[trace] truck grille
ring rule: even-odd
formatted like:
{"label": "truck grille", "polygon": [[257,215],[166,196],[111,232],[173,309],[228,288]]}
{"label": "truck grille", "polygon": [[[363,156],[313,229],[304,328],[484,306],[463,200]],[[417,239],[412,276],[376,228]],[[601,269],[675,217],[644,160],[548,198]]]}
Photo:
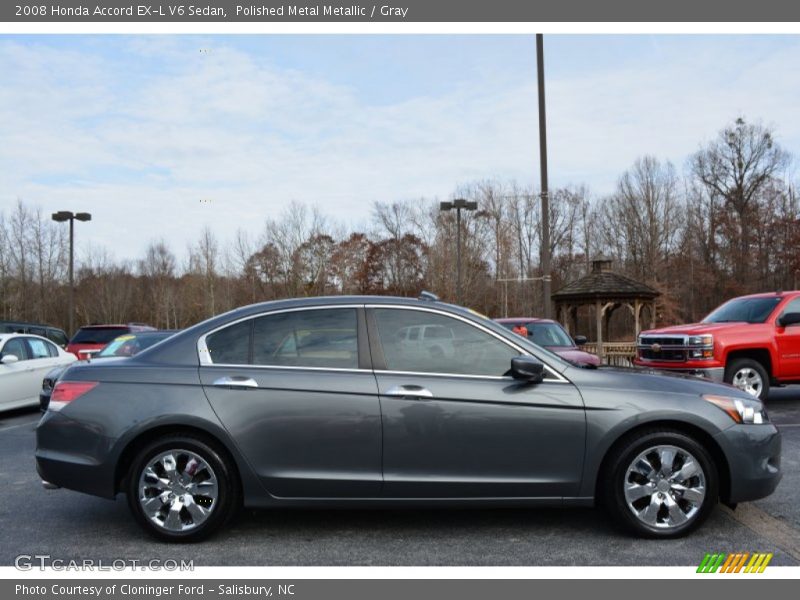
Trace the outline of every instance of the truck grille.
{"label": "truck grille", "polygon": [[646,360],[669,362],[686,362],[687,358],[687,339],[683,337],[653,336],[647,336],[641,338],[638,346],[640,358]]}

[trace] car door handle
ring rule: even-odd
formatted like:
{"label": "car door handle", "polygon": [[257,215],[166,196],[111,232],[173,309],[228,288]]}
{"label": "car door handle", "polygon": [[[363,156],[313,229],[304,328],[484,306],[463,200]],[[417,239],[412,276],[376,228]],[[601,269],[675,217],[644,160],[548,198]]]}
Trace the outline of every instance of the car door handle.
{"label": "car door handle", "polygon": [[232,387],[240,387],[259,388],[258,384],[254,379],[242,376],[226,376],[216,379],[213,383],[214,386]]}
{"label": "car door handle", "polygon": [[433,395],[431,391],[423,387],[416,385],[399,385],[390,388],[384,392],[385,396],[419,399],[433,398]]}

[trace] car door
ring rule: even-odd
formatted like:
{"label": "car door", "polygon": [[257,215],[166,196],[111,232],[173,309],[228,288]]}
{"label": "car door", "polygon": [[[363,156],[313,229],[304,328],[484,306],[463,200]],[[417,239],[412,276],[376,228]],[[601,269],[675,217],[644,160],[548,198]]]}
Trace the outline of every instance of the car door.
{"label": "car door", "polygon": [[39,387],[32,393],[30,383],[31,379],[28,348],[22,337],[13,337],[6,340],[0,351],[0,358],[9,355],[15,355],[19,361],[12,363],[0,363],[0,402],[7,406],[18,406],[36,397]]}
{"label": "car door", "polygon": [[[465,318],[432,309],[377,306],[367,308],[370,339],[383,419],[383,458],[384,496],[411,498],[551,498],[577,495],[582,473],[586,426],[582,399],[576,388],[553,370],[540,385],[517,381],[508,376],[511,358],[526,353],[491,330]],[[446,336],[455,353],[442,352],[438,336],[416,347],[399,345],[395,331],[415,325],[443,328],[451,332]]]}
{"label": "car door", "polygon": [[377,497],[381,489],[381,421],[376,382],[369,363],[363,307],[333,306],[274,312],[241,321],[211,333],[201,340],[201,381],[213,408],[270,493],[278,497]]}
{"label": "car door", "polygon": [[[776,325],[775,332],[775,338],[778,351],[779,365],[777,365],[776,374],[779,378],[786,379],[800,379],[800,324],[795,324],[784,327]],[[781,316],[790,313],[800,313],[800,298],[796,298],[788,303],[785,308],[780,312]]]}
{"label": "car door", "polygon": [[26,337],[25,340],[28,346],[30,371],[31,377],[35,391],[34,397],[38,398],[38,393],[41,388],[44,376],[55,366],[59,365],[58,350],[55,345],[48,341],[43,339],[32,337]]}

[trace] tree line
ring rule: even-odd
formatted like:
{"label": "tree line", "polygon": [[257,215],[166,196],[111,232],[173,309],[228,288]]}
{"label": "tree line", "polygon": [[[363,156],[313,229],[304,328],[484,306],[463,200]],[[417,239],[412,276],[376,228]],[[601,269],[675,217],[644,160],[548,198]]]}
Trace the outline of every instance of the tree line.
{"label": "tree line", "polygon": [[[550,212],[553,291],[588,272],[592,258],[602,253],[614,259],[614,269],[659,289],[658,323],[693,322],[730,296],[751,292],[796,289],[800,272],[800,206],[790,172],[792,156],[779,144],[771,127],[737,118],[678,166],[654,156],[641,156],[618,178],[614,192],[596,197],[586,185],[572,185],[550,191]],[[322,213],[318,208],[294,202],[277,217],[267,218],[260,233],[241,231],[224,245],[211,228],[205,228],[180,261],[166,240],[153,240],[137,260],[116,260],[100,247],[76,258],[76,324],[138,321],[164,328],[180,328],[243,304],[289,297],[335,294],[388,294],[414,297],[425,288],[448,300],[455,300],[455,212],[440,212],[438,200],[421,198],[412,202],[374,202],[367,227],[361,232]],[[478,201],[478,210],[462,213],[462,282],[465,304],[489,316],[535,316],[543,313],[540,259],[540,197],[537,190],[512,182],[486,179],[458,186],[452,196]],[[0,213],[0,318],[66,324],[68,242],[65,230],[39,209],[19,200],[15,206]],[[587,314],[584,331],[591,334],[592,323]],[[623,338],[624,324],[616,328]]]}

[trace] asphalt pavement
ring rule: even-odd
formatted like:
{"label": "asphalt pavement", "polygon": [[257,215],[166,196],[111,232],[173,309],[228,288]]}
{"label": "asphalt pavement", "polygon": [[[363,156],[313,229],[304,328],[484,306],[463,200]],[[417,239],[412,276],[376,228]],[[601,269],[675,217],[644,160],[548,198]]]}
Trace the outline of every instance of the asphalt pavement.
{"label": "asphalt pavement", "polygon": [[706,552],[773,552],[772,565],[800,565],[800,504],[797,499],[800,488],[800,386],[773,390],[767,404],[771,418],[783,433],[783,479],[774,495],[757,502],[742,504],[734,512],[721,506],[699,530],[685,538],[669,541],[636,539],[614,529],[603,512],[597,509],[385,510],[290,510],[246,511],[226,530],[203,543],[186,545],[172,545],[151,540],[132,520],[123,495],[112,501],[63,490],[44,491],[34,468],[34,430],[40,414],[35,410],[0,413],[0,532],[0,565],[13,565],[17,555],[50,555],[53,559],[82,560],[193,560],[195,566],[294,565],[379,565],[383,566],[460,565],[698,565]]}

